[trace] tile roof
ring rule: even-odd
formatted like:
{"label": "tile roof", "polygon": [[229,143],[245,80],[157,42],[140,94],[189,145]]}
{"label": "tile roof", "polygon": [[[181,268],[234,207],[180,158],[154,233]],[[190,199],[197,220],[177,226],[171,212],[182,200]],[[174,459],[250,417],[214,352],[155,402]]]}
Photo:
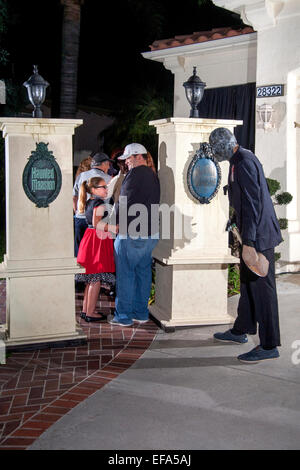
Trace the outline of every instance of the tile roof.
{"label": "tile roof", "polygon": [[213,40],[226,38],[255,32],[251,26],[246,26],[238,29],[234,29],[231,27],[215,28],[209,31],[195,32],[193,34],[185,35],[179,35],[169,39],[156,40],[149,46],[152,51],[160,50],[170,48],[187,45],[199,43]]}

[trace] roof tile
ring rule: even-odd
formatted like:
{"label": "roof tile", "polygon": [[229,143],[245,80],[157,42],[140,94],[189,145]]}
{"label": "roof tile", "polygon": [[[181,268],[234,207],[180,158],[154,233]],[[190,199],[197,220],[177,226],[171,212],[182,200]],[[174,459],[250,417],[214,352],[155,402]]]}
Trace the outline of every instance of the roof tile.
{"label": "roof tile", "polygon": [[181,35],[177,35],[173,38],[157,40],[155,41],[149,46],[152,51],[159,50],[193,44],[199,43],[212,40],[221,39],[228,37],[238,36],[239,35],[252,33],[254,32],[253,28],[249,26],[245,26],[245,27],[237,29],[231,28],[232,27],[214,28],[209,31],[195,32],[191,34]]}

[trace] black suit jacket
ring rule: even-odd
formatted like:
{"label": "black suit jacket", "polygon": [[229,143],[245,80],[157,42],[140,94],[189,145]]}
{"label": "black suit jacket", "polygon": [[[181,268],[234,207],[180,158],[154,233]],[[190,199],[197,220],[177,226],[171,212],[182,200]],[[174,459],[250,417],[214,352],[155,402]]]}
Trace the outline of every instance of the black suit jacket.
{"label": "black suit jacket", "polygon": [[239,149],[235,153],[230,160],[230,165],[228,183],[230,205],[235,209],[236,219],[236,223],[241,235],[243,242],[250,240],[254,243],[256,250],[260,252],[276,246],[282,241],[281,233],[263,170],[262,166],[257,157],[250,151],[239,146]]}

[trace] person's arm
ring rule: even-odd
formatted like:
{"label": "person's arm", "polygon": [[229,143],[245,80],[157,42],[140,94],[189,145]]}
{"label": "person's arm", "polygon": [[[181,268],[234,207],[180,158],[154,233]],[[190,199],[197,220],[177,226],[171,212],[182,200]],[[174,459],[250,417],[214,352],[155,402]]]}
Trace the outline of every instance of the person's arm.
{"label": "person's arm", "polygon": [[74,213],[76,213],[78,200],[78,196],[73,196],[73,209]]}
{"label": "person's arm", "polygon": [[256,239],[256,233],[261,211],[261,190],[259,178],[259,172],[257,167],[254,162],[250,160],[242,161],[237,170],[237,178],[241,191],[241,235],[243,243],[251,246]]}
{"label": "person's arm", "polygon": [[138,188],[136,179],[134,174],[131,170],[125,177],[123,181],[121,186],[121,190],[116,205],[116,211],[115,209],[117,224],[119,221],[119,214],[123,211],[127,213],[128,207],[136,202],[136,192]]}
{"label": "person's arm", "polygon": [[75,181],[73,188],[73,208],[75,214],[77,210],[78,197],[79,195],[79,184],[80,176],[79,174]]}
{"label": "person's arm", "polygon": [[107,199],[110,199],[113,195],[114,190],[115,186],[117,183],[119,176],[119,174],[115,176],[107,183],[108,192],[107,195]]}

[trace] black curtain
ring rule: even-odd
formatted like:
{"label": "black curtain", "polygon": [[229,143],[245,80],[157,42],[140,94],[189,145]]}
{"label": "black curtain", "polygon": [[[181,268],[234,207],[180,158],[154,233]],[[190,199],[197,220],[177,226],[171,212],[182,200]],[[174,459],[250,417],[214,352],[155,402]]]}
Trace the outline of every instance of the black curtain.
{"label": "black curtain", "polygon": [[244,147],[254,152],[255,142],[255,112],[256,90],[256,83],[246,83],[248,84],[208,89],[204,91],[204,96],[198,107],[200,118],[219,119],[228,119],[243,120],[243,125],[235,127],[235,133],[238,143]]}

